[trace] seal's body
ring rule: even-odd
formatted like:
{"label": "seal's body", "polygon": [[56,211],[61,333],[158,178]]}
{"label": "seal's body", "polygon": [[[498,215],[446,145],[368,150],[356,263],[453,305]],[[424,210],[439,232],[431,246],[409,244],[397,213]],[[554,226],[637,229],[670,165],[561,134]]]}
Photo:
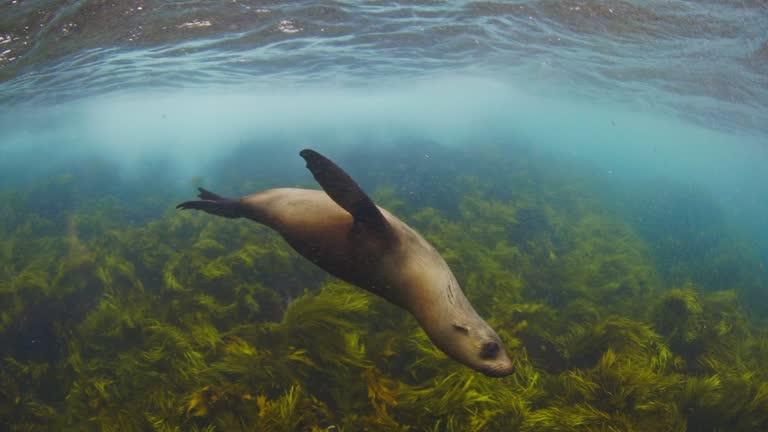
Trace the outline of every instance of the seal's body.
{"label": "seal's body", "polygon": [[415,231],[389,212],[375,205],[351,178],[331,161],[309,149],[300,153],[324,191],[290,188],[271,189],[238,199],[226,199],[201,188],[200,200],[181,203],[178,208],[197,209],[228,218],[246,217],[274,229],[300,254],[334,276],[371,292],[410,312],[417,320],[430,338],[441,350],[458,361],[489,376],[504,376],[513,372],[512,364],[498,336],[476,312],[464,295],[446,262],[434,248]]}

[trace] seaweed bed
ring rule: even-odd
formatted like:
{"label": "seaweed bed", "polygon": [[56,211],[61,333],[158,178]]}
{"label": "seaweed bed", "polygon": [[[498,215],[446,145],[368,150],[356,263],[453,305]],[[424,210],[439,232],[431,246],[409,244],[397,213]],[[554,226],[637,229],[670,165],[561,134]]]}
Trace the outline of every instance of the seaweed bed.
{"label": "seaweed bed", "polygon": [[[448,359],[431,344],[411,316],[376,297],[332,279],[299,257],[273,232],[255,224],[172,210],[174,204],[193,193],[190,185],[182,191],[158,188],[153,176],[116,181],[110,163],[93,159],[68,168],[68,172],[0,193],[0,431],[304,431],[768,431],[768,330],[764,322],[766,278],[754,256],[730,229],[715,200],[695,188],[671,183],[609,188],[587,168],[566,164],[522,149],[464,152],[424,144],[407,146],[411,150],[348,151],[338,159],[377,200],[420,231],[445,257],[474,305],[506,342],[516,363],[516,373],[502,379],[487,378]],[[214,170],[214,189],[241,194],[277,184],[316,187],[294,154],[288,180],[249,167]],[[251,157],[245,148],[223,165]]]}

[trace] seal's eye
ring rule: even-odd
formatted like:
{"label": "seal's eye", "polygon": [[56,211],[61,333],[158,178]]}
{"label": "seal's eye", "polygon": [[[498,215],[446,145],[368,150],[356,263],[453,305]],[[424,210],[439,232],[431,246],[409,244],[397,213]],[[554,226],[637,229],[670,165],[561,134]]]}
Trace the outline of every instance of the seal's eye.
{"label": "seal's eye", "polygon": [[500,347],[496,342],[487,342],[482,345],[480,356],[486,359],[495,357],[499,351]]}

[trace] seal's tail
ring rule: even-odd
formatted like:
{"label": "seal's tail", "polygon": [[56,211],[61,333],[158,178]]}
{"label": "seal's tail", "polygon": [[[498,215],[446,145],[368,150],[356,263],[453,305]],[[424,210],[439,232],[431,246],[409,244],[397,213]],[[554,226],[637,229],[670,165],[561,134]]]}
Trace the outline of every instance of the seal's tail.
{"label": "seal's tail", "polygon": [[202,188],[198,188],[199,192],[198,196],[201,200],[187,201],[180,204],[175,208],[184,210],[189,209],[200,210],[215,215],[228,218],[238,218],[244,216],[243,208],[239,200],[235,199],[226,198]]}

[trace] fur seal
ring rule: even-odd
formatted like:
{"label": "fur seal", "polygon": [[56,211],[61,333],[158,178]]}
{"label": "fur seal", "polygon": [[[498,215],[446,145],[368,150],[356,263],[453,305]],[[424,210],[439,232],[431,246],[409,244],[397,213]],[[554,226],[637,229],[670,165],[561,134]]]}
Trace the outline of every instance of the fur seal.
{"label": "fur seal", "polygon": [[478,314],[464,295],[450,268],[438,252],[414,230],[386,210],[377,206],[347,173],[330,160],[313,150],[305,149],[300,152],[312,174],[324,191],[293,188],[271,189],[237,199],[225,198],[199,187],[199,200],[183,202],[178,209],[193,209],[228,218],[247,218],[274,229],[301,255],[332,275],[384,298],[412,314],[435,345],[458,362],[492,377],[501,377],[513,373],[513,365],[498,335]]}

